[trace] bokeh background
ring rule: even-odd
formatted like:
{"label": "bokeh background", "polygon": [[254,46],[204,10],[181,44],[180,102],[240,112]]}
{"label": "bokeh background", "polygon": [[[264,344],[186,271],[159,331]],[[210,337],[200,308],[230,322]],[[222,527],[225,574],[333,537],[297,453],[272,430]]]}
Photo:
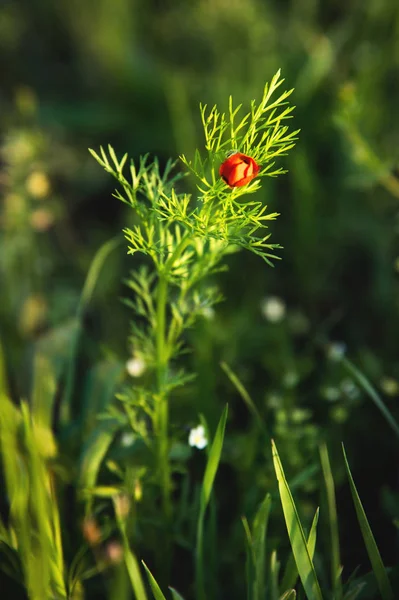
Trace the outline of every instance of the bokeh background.
{"label": "bokeh background", "polygon": [[[119,155],[127,151],[134,160],[147,151],[164,161],[182,154],[190,155],[203,144],[198,102],[225,106],[229,94],[244,104],[260,96],[264,85],[280,67],[287,88],[295,87],[293,127],[302,129],[296,148],[279,162],[289,173],[264,182],[258,197],[281,215],[271,226],[272,241],[282,245],[274,270],[244,251],[229,257],[229,270],[217,279],[226,300],[190,333],[190,362],[199,375],[195,385],[176,402],[175,419],[182,431],[194,424],[200,411],[214,427],[226,401],[230,406],[226,456],[217,485],[222,509],[220,552],[226,557],[222,567],[239,590],[238,575],[230,575],[237,558],[241,527],[236,516],[253,509],[272,478],[267,448],[260,454],[245,405],[218,364],[225,360],[245,384],[276,439],[288,474],[296,477],[302,513],[309,516],[319,502],[317,446],[324,439],[329,445],[337,486],[344,570],[368,569],[344,474],[340,443],[344,441],[357,485],[385,561],[392,565],[398,557],[395,522],[399,517],[397,437],[345,363],[339,360],[342,353],[370,380],[393,415],[399,417],[399,243],[399,4],[393,0],[266,0],[85,0],[3,0],[0,5],[0,186],[0,332],[14,398],[29,397],[32,381],[32,362],[37,348],[49,348],[62,378],[82,286],[95,251],[132,221],[128,209],[111,196],[114,184],[86,151],[111,142]],[[140,261],[126,255],[123,245],[107,259],[86,314],[77,370],[79,385],[74,397],[73,416],[90,430],[100,403],[110,402],[130,353],[127,336],[131,314],[121,299],[128,294],[122,280]],[[66,435],[65,446],[73,457],[85,440],[83,433],[79,439]],[[190,469],[200,477],[203,467],[202,455],[191,456]]]}

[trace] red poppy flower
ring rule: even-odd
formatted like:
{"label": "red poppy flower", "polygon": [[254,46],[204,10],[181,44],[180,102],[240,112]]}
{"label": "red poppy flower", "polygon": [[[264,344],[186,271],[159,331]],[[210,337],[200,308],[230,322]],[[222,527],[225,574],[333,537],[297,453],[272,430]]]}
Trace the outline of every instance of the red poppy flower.
{"label": "red poppy flower", "polygon": [[253,158],[241,153],[235,153],[225,160],[221,165],[219,169],[219,174],[228,186],[233,187],[240,187],[245,185],[258,175],[260,167],[257,164]]}

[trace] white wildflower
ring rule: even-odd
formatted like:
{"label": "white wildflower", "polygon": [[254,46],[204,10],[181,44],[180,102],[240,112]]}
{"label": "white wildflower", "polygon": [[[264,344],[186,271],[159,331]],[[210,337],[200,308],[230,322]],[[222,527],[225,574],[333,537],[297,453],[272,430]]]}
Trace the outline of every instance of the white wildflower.
{"label": "white wildflower", "polygon": [[126,432],[122,434],[120,442],[123,447],[128,447],[132,445],[134,443],[135,439],[135,435],[131,432]]}
{"label": "white wildflower", "polygon": [[199,449],[203,449],[207,446],[208,442],[205,431],[205,429],[201,424],[195,428],[191,429],[189,436],[188,442],[191,447],[195,447]]}
{"label": "white wildflower", "polygon": [[264,317],[269,321],[273,323],[277,323],[283,320],[285,316],[286,312],[286,306],[283,300],[279,297],[269,296],[262,301],[261,310]]}
{"label": "white wildflower", "polygon": [[146,365],[143,359],[139,357],[134,357],[130,359],[129,359],[126,364],[126,369],[130,376],[135,377],[139,377],[144,373],[146,369]]}

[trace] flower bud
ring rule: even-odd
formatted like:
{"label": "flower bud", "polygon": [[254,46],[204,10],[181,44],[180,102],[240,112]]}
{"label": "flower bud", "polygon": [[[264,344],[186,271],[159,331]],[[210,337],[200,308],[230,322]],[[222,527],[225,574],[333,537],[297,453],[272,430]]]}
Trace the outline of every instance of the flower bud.
{"label": "flower bud", "polygon": [[258,175],[259,171],[259,167],[253,158],[241,153],[236,152],[222,163],[219,169],[219,174],[228,186],[233,187],[240,187],[245,185]]}

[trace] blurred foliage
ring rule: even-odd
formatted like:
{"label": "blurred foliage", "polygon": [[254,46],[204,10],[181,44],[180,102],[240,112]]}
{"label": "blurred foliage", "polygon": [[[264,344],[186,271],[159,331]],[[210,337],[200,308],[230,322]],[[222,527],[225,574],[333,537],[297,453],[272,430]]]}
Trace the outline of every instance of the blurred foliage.
{"label": "blurred foliage", "polygon": [[[342,5],[331,0],[212,0],[180,1],[102,0],[92,1],[7,0],[0,5],[0,334],[10,395],[16,404],[22,398],[46,414],[44,448],[56,434],[62,510],[66,513],[65,560],[69,565],[83,543],[82,523],[86,506],[81,484],[97,486],[96,518],[101,524],[103,538],[113,540],[110,494],[133,492],[133,541],[152,571],[157,538],[151,494],[142,484],[141,462],[146,449],[127,442],[128,433],[104,415],[123,386],[136,381],[125,369],[130,350],[128,343],[130,312],[121,299],[130,295],[122,280],[142,263],[119,248],[103,254],[91,294],[82,302],[81,291],[94,256],[100,247],[132,222],[129,211],[110,195],[113,186],[86,151],[109,142],[121,153],[158,155],[160,163],[203,146],[198,103],[223,104],[229,95],[243,104],[260,95],[263,85],[280,67],[288,88],[294,87],[295,127],[302,129],[296,148],[280,162],[289,174],[265,184],[255,196],[281,215],[272,225],[272,239],[284,247],[273,270],[248,252],[229,256],[229,270],[216,280],[225,299],[191,331],[187,340],[193,351],[184,359],[199,378],[174,397],[170,417],[183,441],[173,451],[186,468],[176,483],[176,501],[182,506],[171,582],[190,599],[193,579],[191,552],[196,529],[185,493],[199,486],[204,468],[204,455],[187,447],[186,435],[202,413],[213,432],[225,404],[229,403],[229,420],[209,529],[219,529],[218,544],[209,554],[211,581],[227,581],[222,597],[243,598],[242,562],[244,538],[239,515],[253,516],[267,491],[277,491],[269,447],[237,388],[219,365],[224,361],[248,391],[268,432],[275,437],[287,476],[305,522],[310,525],[320,494],[319,442],[327,441],[336,485],[342,561],[347,577],[359,563],[363,573],[369,569],[357,532],[339,444],[344,441],[356,484],[385,562],[392,565],[397,558],[397,440],[363,386],[337,357],[342,351],[375,388],[392,415],[398,419],[399,371],[397,335],[399,324],[399,210],[399,114],[396,107],[399,90],[399,4],[393,0],[348,1]],[[275,502],[269,522],[270,545],[282,554],[289,551],[281,514]],[[87,597],[101,598],[105,593],[101,575],[88,583]],[[125,575],[116,568],[112,576],[121,590],[126,590]],[[7,521],[10,499],[1,495],[0,512]],[[26,432],[31,435],[24,403],[17,419],[24,419]],[[9,597],[25,597],[16,583]],[[138,504],[142,521],[135,521]]]}

